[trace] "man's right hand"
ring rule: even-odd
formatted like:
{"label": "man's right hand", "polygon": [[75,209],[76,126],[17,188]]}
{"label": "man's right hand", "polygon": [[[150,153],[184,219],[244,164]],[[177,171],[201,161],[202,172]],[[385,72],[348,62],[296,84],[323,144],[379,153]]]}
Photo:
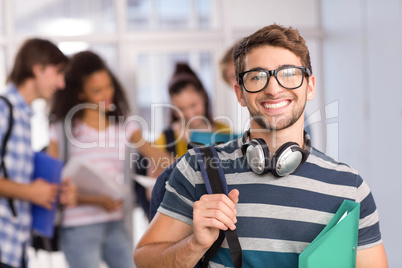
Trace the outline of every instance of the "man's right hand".
{"label": "man's right hand", "polygon": [[50,210],[52,206],[56,201],[59,188],[60,187],[56,184],[51,184],[40,178],[39,178],[35,180],[29,185],[29,195],[27,199],[32,203]]}
{"label": "man's right hand", "polygon": [[225,230],[229,229],[233,230],[236,228],[235,223],[237,222],[236,213],[237,215],[236,205],[239,199],[239,191],[235,189],[230,192],[228,196],[224,194],[207,194],[202,196],[199,201],[194,202],[193,219],[193,243],[203,249],[208,249],[215,241],[219,235],[219,230]]}
{"label": "man's right hand", "polygon": [[207,194],[202,196],[199,201],[194,202],[193,207],[193,217],[192,224],[176,219],[159,212],[156,213],[147,230],[137,244],[134,254],[134,259],[137,267],[194,267],[217,238],[219,234],[219,230],[235,229],[236,217],[236,205],[239,199],[239,191],[235,189],[230,192],[228,196],[224,194]]}

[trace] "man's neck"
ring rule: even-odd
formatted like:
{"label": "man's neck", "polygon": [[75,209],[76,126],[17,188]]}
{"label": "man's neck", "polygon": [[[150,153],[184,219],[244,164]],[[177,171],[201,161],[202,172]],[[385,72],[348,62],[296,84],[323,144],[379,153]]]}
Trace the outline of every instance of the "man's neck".
{"label": "man's neck", "polygon": [[17,89],[24,99],[27,104],[30,105],[34,100],[38,98],[34,85],[34,82],[31,80],[29,79],[24,82],[24,83],[17,87]]}
{"label": "man's neck", "polygon": [[303,148],[304,144],[304,120],[299,120],[293,125],[285,129],[281,130],[269,130],[261,128],[255,121],[252,121],[250,127],[250,140],[257,138],[262,138],[267,143],[269,150],[272,156],[276,152],[278,148],[287,142],[296,142],[299,146]]}

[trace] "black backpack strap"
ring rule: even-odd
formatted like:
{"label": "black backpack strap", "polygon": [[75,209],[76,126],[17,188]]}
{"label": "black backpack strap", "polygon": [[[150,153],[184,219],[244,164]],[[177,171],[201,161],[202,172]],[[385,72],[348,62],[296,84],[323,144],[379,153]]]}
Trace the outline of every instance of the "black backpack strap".
{"label": "black backpack strap", "polygon": [[5,178],[8,178],[8,174],[7,170],[5,166],[4,157],[6,154],[6,146],[8,141],[10,137],[14,122],[13,115],[13,107],[9,100],[3,96],[0,96],[0,98],[4,100],[7,105],[9,109],[9,114],[8,127],[3,140],[2,142],[1,161],[1,165],[0,167],[3,171]]}
{"label": "black backpack strap", "polygon": [[[218,193],[224,193],[228,196],[228,190],[225,176],[218,157],[216,150],[214,146],[210,146],[208,147],[202,147],[194,149],[197,155],[198,162],[207,191],[209,194]],[[206,253],[201,260],[201,267],[207,267],[208,263],[217,252],[219,249],[225,237],[226,237],[229,247],[230,252],[232,256],[232,260],[235,268],[238,268],[242,266],[242,251],[236,231],[229,230],[221,231],[218,238]]]}
{"label": "black backpack strap", "polygon": [[[13,111],[13,107],[9,100],[5,97],[4,96],[0,96],[1,99],[3,99],[9,108],[9,124],[3,140],[2,142],[1,161],[0,167],[3,172],[4,178],[7,179],[9,178],[7,170],[5,164],[4,158],[6,154],[6,149],[7,143],[11,135],[11,132],[14,124]],[[8,203],[12,212],[12,213],[15,218],[17,215],[15,207],[13,201],[13,199],[9,198],[8,199]]]}
{"label": "black backpack strap", "polygon": [[165,134],[166,142],[166,150],[170,153],[172,153],[175,157],[176,155],[176,150],[174,132],[172,128],[168,128],[163,131],[164,136]]}

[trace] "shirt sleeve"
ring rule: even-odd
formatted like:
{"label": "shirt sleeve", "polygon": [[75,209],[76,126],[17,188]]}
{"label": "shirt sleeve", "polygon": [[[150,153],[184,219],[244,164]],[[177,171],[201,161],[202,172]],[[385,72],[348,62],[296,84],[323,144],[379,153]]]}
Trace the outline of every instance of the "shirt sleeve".
{"label": "shirt sleeve", "polygon": [[358,249],[370,248],[379,244],[382,243],[379,222],[379,217],[377,208],[372,194],[369,187],[366,182],[362,180],[359,175],[359,180],[361,183],[357,189],[357,198],[356,202],[360,203],[360,211],[359,228],[358,245]]}
{"label": "shirt sleeve", "polygon": [[161,213],[186,223],[192,225],[193,215],[193,205],[195,201],[199,200],[202,195],[207,194],[199,169],[191,149],[191,152],[186,153],[182,159],[178,163],[176,167],[172,172],[166,185],[166,191],[162,203],[158,210]]}

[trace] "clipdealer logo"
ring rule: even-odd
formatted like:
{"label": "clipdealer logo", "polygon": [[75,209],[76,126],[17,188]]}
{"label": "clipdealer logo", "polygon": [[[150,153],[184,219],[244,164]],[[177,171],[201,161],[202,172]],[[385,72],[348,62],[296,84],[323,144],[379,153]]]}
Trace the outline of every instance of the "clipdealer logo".
{"label": "clipdealer logo", "polygon": [[[156,116],[155,110],[162,108],[172,109],[179,117],[182,131],[172,144],[173,146],[183,138],[189,139],[189,132],[191,132],[191,122],[194,120],[204,120],[207,127],[206,131],[212,132],[213,128],[211,123],[206,117],[198,117],[193,119],[186,123],[183,114],[180,109],[170,104],[160,103],[151,105],[151,121],[149,124],[143,117],[136,115],[132,115],[125,118],[123,116],[115,117],[109,117],[109,123],[124,126],[117,131],[126,131],[129,124],[134,124],[137,129],[144,133],[148,133],[148,137],[144,136],[139,142],[134,142],[124,135],[123,144],[119,141],[116,142],[115,136],[120,134],[113,133],[99,132],[98,140],[87,142],[78,140],[74,137],[73,130],[73,122],[74,114],[83,109],[93,109],[103,113],[106,107],[105,102],[101,102],[99,105],[88,103],[84,103],[77,105],[70,110],[64,121],[64,127],[66,136],[68,140],[72,145],[83,149],[113,147],[123,147],[130,150],[119,150],[119,160],[124,160],[129,156],[130,168],[132,168],[134,163],[140,161],[138,164],[144,168],[157,167],[166,168],[170,164],[170,159],[160,159],[157,161],[147,158],[140,158],[136,149],[144,145],[156,128],[155,124],[160,121]],[[319,109],[311,114],[306,118],[305,125],[308,128],[325,120],[326,136],[322,137],[325,144],[323,151],[334,159],[338,159],[339,153],[339,124],[338,120],[339,112],[339,102],[335,101],[326,105],[323,109]],[[224,121],[230,129],[234,129],[235,123],[233,119],[227,116],[217,116],[212,119],[215,120]],[[106,122],[99,115],[99,126],[105,126]],[[108,108],[112,112],[115,108],[114,104],[110,104]],[[162,146],[151,144],[153,148],[161,149]],[[249,125],[249,119],[245,125]],[[190,131],[183,131],[188,128]],[[313,146],[314,142],[314,132],[313,137]],[[109,131],[115,131],[115,129]]]}

